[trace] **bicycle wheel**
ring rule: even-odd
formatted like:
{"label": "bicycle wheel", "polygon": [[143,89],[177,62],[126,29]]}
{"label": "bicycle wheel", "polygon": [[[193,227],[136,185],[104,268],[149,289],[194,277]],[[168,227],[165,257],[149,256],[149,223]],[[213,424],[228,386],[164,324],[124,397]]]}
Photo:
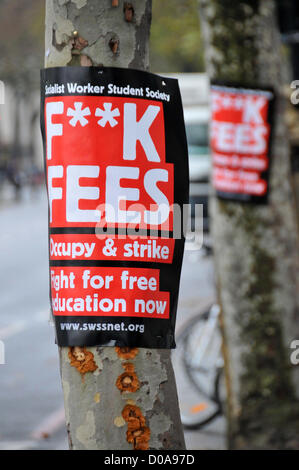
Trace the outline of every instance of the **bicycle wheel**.
{"label": "bicycle wheel", "polygon": [[221,342],[221,337],[218,325],[218,313],[211,308],[189,321],[182,332],[177,336],[177,349],[173,354],[173,359],[175,370],[180,376],[180,382],[178,388],[180,402],[182,423],[186,429],[197,429],[209,423],[222,413],[222,407],[220,399],[220,390],[219,386],[222,373]]}

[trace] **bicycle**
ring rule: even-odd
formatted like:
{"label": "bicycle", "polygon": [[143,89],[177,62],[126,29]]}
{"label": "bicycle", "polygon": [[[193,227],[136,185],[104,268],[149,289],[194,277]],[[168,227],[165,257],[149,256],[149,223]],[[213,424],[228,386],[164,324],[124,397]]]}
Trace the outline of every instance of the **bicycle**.
{"label": "bicycle", "polygon": [[[173,358],[181,361],[182,370],[181,373],[186,380],[182,387],[182,396],[188,396],[188,403],[185,402],[181,403],[181,417],[184,428],[191,430],[198,429],[213,421],[214,419],[223,414],[223,406],[225,399],[224,395],[223,372],[223,359],[221,354],[222,340],[219,325],[219,319],[220,307],[215,304],[189,321],[177,338],[177,348]],[[193,394],[190,388],[190,384],[193,388]]]}

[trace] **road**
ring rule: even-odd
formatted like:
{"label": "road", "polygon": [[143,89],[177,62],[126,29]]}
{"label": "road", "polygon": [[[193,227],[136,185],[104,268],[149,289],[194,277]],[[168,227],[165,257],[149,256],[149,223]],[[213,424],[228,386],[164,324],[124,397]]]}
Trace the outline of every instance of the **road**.
{"label": "road", "polygon": [[[57,348],[55,344],[53,327],[49,322],[48,279],[47,210],[45,190],[26,197],[20,202],[0,202],[0,217],[2,229],[0,233],[1,253],[0,286],[0,339],[5,343],[5,364],[0,366],[0,449],[67,449],[67,438],[64,424],[63,399],[60,381]],[[179,330],[187,320],[211,302],[214,296],[212,261],[208,258],[201,258],[197,252],[191,251],[185,254],[183,269],[177,326]],[[224,426],[222,418],[203,432],[187,432],[186,439],[188,448],[224,448],[223,430]],[[179,369],[177,375],[180,400],[186,400],[182,395]]]}

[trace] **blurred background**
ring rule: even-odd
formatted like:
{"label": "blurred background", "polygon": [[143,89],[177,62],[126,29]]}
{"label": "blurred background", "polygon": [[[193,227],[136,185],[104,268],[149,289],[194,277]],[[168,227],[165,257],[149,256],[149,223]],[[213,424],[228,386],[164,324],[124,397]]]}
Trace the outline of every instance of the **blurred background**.
{"label": "blurred background", "polygon": [[[54,342],[54,330],[49,320],[48,279],[47,201],[44,181],[42,145],[39,124],[39,69],[43,67],[44,45],[44,0],[0,0],[0,78],[5,84],[5,104],[0,105],[0,219],[1,223],[0,316],[0,339],[5,343],[5,364],[0,366],[0,449],[67,449],[67,442],[57,348]],[[189,151],[190,177],[190,200],[192,204],[203,204],[204,226],[204,245],[202,249],[187,251],[184,258],[177,321],[177,350],[173,352],[173,357],[187,445],[191,449],[225,449],[225,424],[222,406],[224,400],[220,338],[216,324],[218,311],[209,308],[215,303],[215,288],[212,250],[209,232],[208,194],[211,165],[208,139],[209,129],[209,86],[204,67],[197,0],[153,0],[153,14],[150,45],[151,71],[179,78],[183,102]],[[194,353],[193,344],[198,344],[194,330],[199,336],[204,331],[210,343]],[[195,369],[191,358],[201,360],[206,350],[209,345],[209,356],[206,360],[207,370]]]}
{"label": "blurred background", "polygon": [[[0,78],[5,84],[5,103],[0,108],[0,217],[2,229],[0,235],[2,245],[0,279],[0,338],[5,344],[5,365],[0,366],[0,449],[67,449],[62,392],[60,381],[57,348],[54,342],[54,330],[49,321],[47,229],[47,205],[43,171],[43,158],[39,122],[39,69],[43,67],[44,43],[44,0],[0,0],[0,38],[2,46],[0,57]],[[196,0],[169,0],[161,2],[154,0],[151,34],[151,71],[179,77],[184,105],[189,145],[193,203],[204,203],[205,227],[208,228],[207,203],[210,162],[208,143],[208,80],[204,72],[201,42]],[[196,251],[185,255],[178,318],[178,330],[183,330],[186,322],[209,306],[214,298],[214,287],[212,261],[209,255]],[[218,418],[207,428],[199,440],[198,431],[186,431],[189,448],[224,448],[224,418]],[[186,382],[180,354],[173,359],[177,375],[180,398],[187,409],[202,402],[203,398],[195,388],[192,399],[183,387]],[[199,283],[202,287],[198,292]]]}

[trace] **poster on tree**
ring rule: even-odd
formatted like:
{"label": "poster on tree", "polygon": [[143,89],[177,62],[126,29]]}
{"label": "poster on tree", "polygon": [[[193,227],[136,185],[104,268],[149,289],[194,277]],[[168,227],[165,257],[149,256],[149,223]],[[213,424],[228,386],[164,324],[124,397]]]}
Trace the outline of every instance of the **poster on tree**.
{"label": "poster on tree", "polygon": [[116,68],[80,67],[58,67],[42,70],[41,75],[41,120],[49,209],[49,226],[50,292],[51,306],[56,328],[57,343],[61,346],[92,346],[99,345],[136,346],[152,348],[175,348],[174,334],[180,275],[184,245],[184,234],[174,237],[174,207],[182,208],[188,201],[188,156],[181,100],[177,80],[161,77],[147,72]]}
{"label": "poster on tree", "polygon": [[211,126],[212,178],[212,183],[218,197],[232,200],[257,203],[263,203],[267,202],[269,186],[269,177],[271,133],[272,125],[271,119],[273,114],[273,91],[269,89],[244,88],[240,86],[230,86],[212,83],[211,90],[212,119]]}

